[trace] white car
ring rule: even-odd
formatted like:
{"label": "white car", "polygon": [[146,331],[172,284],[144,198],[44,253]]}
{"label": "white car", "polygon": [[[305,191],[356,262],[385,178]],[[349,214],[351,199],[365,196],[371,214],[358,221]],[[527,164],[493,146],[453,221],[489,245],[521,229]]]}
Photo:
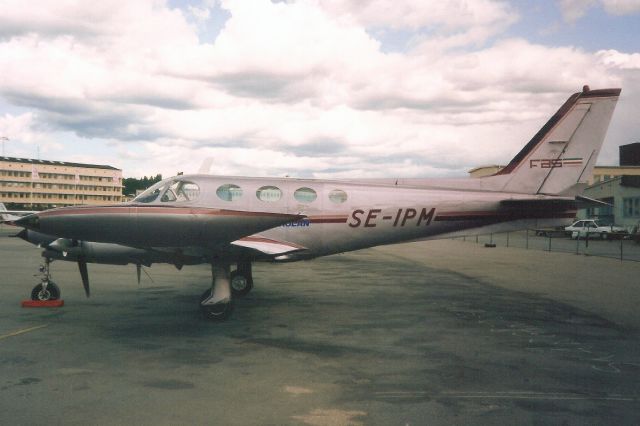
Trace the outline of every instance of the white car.
{"label": "white car", "polygon": [[613,234],[618,235],[626,233],[626,229],[615,225],[601,225],[595,220],[589,219],[587,220],[578,220],[571,225],[564,228],[566,234],[571,236],[572,239],[579,238],[586,238],[588,233],[589,238],[599,238],[606,239],[612,236]]}

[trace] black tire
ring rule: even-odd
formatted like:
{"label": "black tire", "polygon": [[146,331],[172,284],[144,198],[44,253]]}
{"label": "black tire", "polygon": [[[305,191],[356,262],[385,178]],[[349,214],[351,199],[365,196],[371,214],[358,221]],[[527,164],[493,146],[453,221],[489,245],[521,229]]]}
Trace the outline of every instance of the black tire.
{"label": "black tire", "polygon": [[[230,301],[226,303],[217,303],[214,305],[208,305],[206,306],[200,305],[202,314],[204,318],[208,320],[219,321],[223,321],[229,318],[233,311],[234,306],[233,301]],[[208,298],[211,294],[211,289],[207,289],[202,295],[200,299],[201,303]]]}
{"label": "black tire", "polygon": [[602,232],[601,235],[601,239],[603,240],[607,240],[608,238],[608,233],[606,232]]}
{"label": "black tire", "polygon": [[244,297],[252,290],[253,286],[253,281],[252,277],[241,273],[236,270],[230,273],[230,284],[232,296],[237,297]]}
{"label": "black tire", "polygon": [[38,301],[42,301],[59,300],[61,292],[59,287],[53,282],[49,281],[47,285],[46,292],[43,288],[43,284],[39,284],[34,287],[31,293],[31,300]]}

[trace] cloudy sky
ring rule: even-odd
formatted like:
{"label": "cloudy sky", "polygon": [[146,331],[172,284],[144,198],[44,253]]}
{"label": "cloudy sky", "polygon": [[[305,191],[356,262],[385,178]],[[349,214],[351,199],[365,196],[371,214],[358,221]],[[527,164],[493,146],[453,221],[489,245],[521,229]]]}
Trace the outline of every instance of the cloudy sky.
{"label": "cloudy sky", "polygon": [[107,164],[123,169],[124,176],[197,172],[205,158],[212,158],[212,174],[313,177],[414,177],[463,176],[474,166],[507,163],[569,95],[589,84],[591,88],[622,87],[623,92],[598,164],[617,164],[618,145],[640,141],[640,0],[310,0],[288,1],[250,0],[102,0],[98,2],[63,0],[0,0],[0,136],[7,137],[6,156]]}

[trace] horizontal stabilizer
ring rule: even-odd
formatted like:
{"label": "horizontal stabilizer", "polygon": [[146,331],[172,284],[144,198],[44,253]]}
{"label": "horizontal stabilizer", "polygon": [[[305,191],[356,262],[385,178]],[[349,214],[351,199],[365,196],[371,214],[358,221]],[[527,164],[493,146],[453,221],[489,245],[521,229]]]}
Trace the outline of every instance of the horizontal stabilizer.
{"label": "horizontal stabilizer", "polygon": [[576,196],[576,200],[581,204],[581,207],[585,204],[592,206],[611,207],[613,207],[613,205],[609,203],[600,200],[578,195],[580,196]]}
{"label": "horizontal stabilizer", "polygon": [[542,198],[520,199],[514,199],[502,200],[500,203],[502,213],[508,216],[521,219],[528,218],[535,218],[539,219],[548,218],[574,218],[577,212],[578,207],[578,203],[574,197],[559,197],[555,198]]}
{"label": "horizontal stabilizer", "polygon": [[503,200],[499,203],[505,208],[530,209],[548,209],[553,210],[577,208],[577,202],[575,197],[563,197],[561,198],[541,198],[519,199],[513,199]]}

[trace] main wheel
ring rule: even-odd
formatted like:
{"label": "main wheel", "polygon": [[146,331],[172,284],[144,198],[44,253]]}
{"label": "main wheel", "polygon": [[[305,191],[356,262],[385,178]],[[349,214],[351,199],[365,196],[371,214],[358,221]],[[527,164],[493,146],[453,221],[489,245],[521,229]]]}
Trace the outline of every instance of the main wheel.
{"label": "main wheel", "polygon": [[230,273],[230,284],[233,297],[241,297],[245,296],[252,290],[253,286],[253,281],[251,277],[245,274],[239,273],[237,270]]}
{"label": "main wheel", "polygon": [[[220,302],[213,305],[200,305],[203,316],[207,319],[220,321],[225,320],[230,316],[233,310],[233,301],[225,302]],[[202,295],[200,301],[201,303],[208,298],[211,294],[211,289],[207,289]]]}
{"label": "main wheel", "polygon": [[41,301],[58,300],[60,297],[60,290],[58,286],[53,282],[49,281],[45,290],[42,284],[39,284],[34,287],[31,293],[31,300],[37,301]]}

